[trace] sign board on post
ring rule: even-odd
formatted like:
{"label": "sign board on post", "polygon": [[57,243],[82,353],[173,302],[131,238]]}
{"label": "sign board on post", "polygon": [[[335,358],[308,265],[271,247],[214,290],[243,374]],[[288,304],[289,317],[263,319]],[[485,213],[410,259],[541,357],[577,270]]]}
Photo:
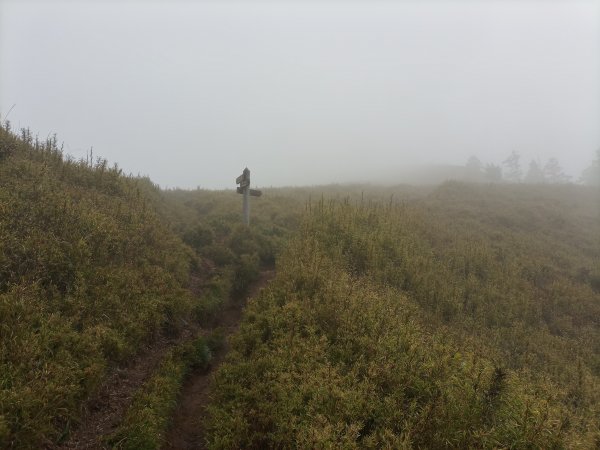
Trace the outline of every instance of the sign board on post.
{"label": "sign board on post", "polygon": [[[262,191],[253,189],[249,189],[249,195],[252,196],[260,197],[262,195]],[[244,193],[244,188],[241,187],[237,187],[237,193],[242,194]]]}
{"label": "sign board on post", "polygon": [[260,190],[250,189],[250,170],[247,168],[245,168],[242,174],[236,178],[236,184],[241,185],[237,189],[237,193],[243,194],[243,211],[244,223],[249,226],[249,196],[254,196],[259,197],[263,194]]}

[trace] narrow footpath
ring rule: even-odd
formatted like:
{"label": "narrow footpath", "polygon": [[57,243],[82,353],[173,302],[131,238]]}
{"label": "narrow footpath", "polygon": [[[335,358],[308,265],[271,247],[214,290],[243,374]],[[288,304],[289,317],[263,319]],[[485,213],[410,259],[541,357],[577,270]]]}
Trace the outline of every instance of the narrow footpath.
{"label": "narrow footpath", "polygon": [[165,450],[194,449],[205,449],[204,434],[204,424],[209,397],[210,387],[215,372],[223,361],[228,349],[228,338],[238,329],[247,300],[255,296],[275,275],[274,271],[270,270],[261,272],[259,278],[251,284],[246,295],[239,299],[234,299],[226,310],[219,317],[211,327],[203,331],[208,334],[218,329],[224,334],[225,340],[223,347],[214,355],[209,371],[198,371],[190,375],[183,387],[179,403],[172,418],[172,423],[166,438]]}
{"label": "narrow footpath", "polygon": [[115,431],[121,422],[125,413],[131,402],[134,394],[155,370],[163,359],[168,350],[179,343],[191,338],[193,334],[193,330],[185,330],[185,332],[175,340],[170,340],[162,338],[133,358],[127,366],[116,369],[107,379],[101,387],[98,393],[85,403],[82,421],[73,432],[67,441],[57,446],[48,445],[48,449],[63,450],[94,450],[108,448],[104,442],[105,438]]}
{"label": "narrow footpath", "polygon": [[[247,294],[239,298],[233,298],[226,309],[210,325],[200,331],[197,326],[191,326],[175,339],[161,338],[151,346],[142,351],[125,366],[117,369],[107,378],[97,393],[85,403],[81,422],[66,441],[58,445],[47,444],[46,448],[52,450],[108,449],[104,439],[114,432],[120,424],[135,393],[152,374],[163,359],[165,354],[174,346],[193,338],[197,333],[209,334],[218,329],[223,333],[225,340],[224,346],[214,356],[208,371],[192,373],[183,387],[180,403],[174,413],[172,426],[167,436],[167,449],[191,449],[204,448],[202,425],[208,398],[208,388],[214,372],[222,362],[227,351],[227,338],[236,331],[239,325],[247,299],[252,297],[273,278],[276,273],[272,270],[261,272],[259,278],[250,284]],[[196,277],[192,281],[191,290],[198,292],[203,281]]]}

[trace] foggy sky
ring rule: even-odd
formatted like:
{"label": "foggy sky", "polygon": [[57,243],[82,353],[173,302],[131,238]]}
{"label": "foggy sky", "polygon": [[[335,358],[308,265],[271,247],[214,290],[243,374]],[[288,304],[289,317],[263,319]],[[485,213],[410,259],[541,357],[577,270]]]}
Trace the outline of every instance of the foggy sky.
{"label": "foggy sky", "polygon": [[259,186],[295,185],[384,179],[407,165],[429,162],[463,164],[473,154],[486,163],[501,163],[513,149],[522,154],[524,170],[531,158],[557,157],[565,170],[577,178],[600,147],[600,1],[451,1],[445,2],[323,1],[118,2],[0,0],[0,117],[15,105],[8,118],[15,127],[26,126],[43,137],[55,132],[69,154],[84,159],[87,149],[132,173],[146,175],[164,187],[235,188],[235,178],[246,165],[252,170],[252,182]]}

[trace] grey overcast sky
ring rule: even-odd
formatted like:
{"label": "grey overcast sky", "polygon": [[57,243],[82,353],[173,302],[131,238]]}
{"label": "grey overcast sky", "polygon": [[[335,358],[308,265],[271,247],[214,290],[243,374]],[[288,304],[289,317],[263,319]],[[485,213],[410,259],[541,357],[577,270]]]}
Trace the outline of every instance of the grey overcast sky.
{"label": "grey overcast sky", "polygon": [[0,0],[0,111],[3,119],[13,105],[9,118],[14,127],[28,127],[42,137],[55,132],[69,154],[81,159],[92,145],[94,152],[134,174],[148,175],[163,187],[232,188],[244,165],[249,167],[257,186],[298,185],[383,178],[409,164],[434,163],[464,164],[470,155],[476,155],[485,163],[501,163],[513,149],[522,155],[524,167],[530,159],[556,157],[567,172],[577,177],[600,147],[600,2],[575,0],[432,1],[231,1],[58,1]]}

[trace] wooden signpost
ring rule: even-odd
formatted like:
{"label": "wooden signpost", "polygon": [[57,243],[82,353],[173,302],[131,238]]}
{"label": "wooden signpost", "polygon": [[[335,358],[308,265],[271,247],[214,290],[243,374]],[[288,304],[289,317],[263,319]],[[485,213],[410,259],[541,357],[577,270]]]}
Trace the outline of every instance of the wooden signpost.
{"label": "wooden signpost", "polygon": [[242,174],[236,178],[236,184],[241,185],[237,189],[237,193],[243,194],[243,216],[245,225],[249,225],[249,196],[254,196],[259,197],[263,194],[260,190],[250,189],[250,170],[247,168],[245,168]]}

